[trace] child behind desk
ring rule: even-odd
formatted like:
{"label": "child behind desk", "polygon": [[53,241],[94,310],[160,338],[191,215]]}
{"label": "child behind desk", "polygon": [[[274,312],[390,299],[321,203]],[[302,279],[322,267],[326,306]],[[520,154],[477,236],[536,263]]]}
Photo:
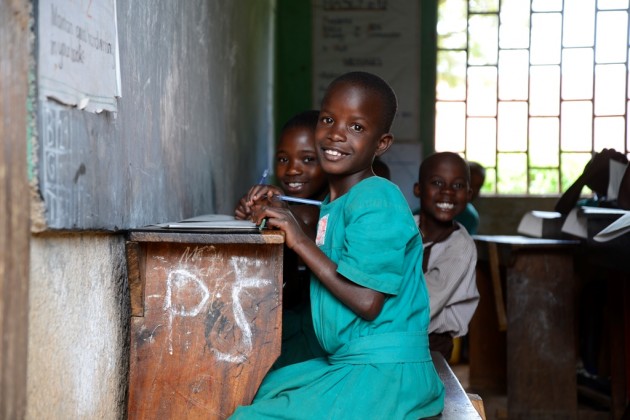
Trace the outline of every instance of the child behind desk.
{"label": "child behind desk", "polygon": [[445,152],[434,154],[425,159],[420,166],[418,182],[414,186],[414,194],[420,198],[420,214],[416,216],[424,244],[423,269],[430,297],[431,319],[429,327],[430,350],[442,352],[446,360],[450,360],[453,347],[453,338],[467,334],[469,323],[477,307],[479,296],[475,280],[475,270],[477,257],[475,243],[462,225],[454,220],[465,208],[472,194],[470,183],[470,173],[467,162],[456,153]]}
{"label": "child behind desk", "polygon": [[[318,120],[319,110],[308,110],[295,115],[282,127],[275,155],[275,176],[280,187],[275,193],[295,197],[322,201],[328,191],[326,177],[320,166],[315,144],[315,130]],[[310,272],[292,250],[285,250],[283,265],[283,273],[284,285],[282,293],[283,304],[282,323],[282,343],[281,354],[274,364],[273,369],[317,357],[323,354],[314,332],[310,307],[309,286]],[[291,209],[314,241],[316,224],[319,217],[319,207],[312,205],[292,204]],[[235,210],[235,218],[240,219],[248,219],[251,215],[251,210],[247,204],[247,195],[241,199]]]}
{"label": "child behind desk", "polygon": [[[613,207],[630,210],[630,167],[627,156],[613,149],[603,149],[602,151],[594,155],[585,166],[583,172],[563,194],[555,204],[556,211],[566,215],[576,206],[590,206]],[[584,187],[591,189],[593,193],[593,198],[580,199]],[[613,161],[617,162],[617,165],[611,166]],[[613,197],[608,197],[609,193],[613,193]]]}
{"label": "child behind desk", "polygon": [[272,372],[266,376],[251,406],[240,406],[234,414],[234,418],[374,418],[415,419],[436,415],[443,409],[444,388],[435,370],[429,351],[427,329],[429,321],[428,296],[419,262],[422,258],[422,241],[404,196],[394,184],[373,174],[371,162],[389,148],[393,140],[389,130],[397,108],[395,94],[383,79],[368,73],[354,72],[340,76],[329,85],[323,100],[316,135],[321,166],[328,176],[330,192],[321,207],[315,243],[305,234],[290,209],[271,200],[271,193],[257,188],[251,190],[249,205],[253,206],[253,221],[259,223],[266,218],[268,227],[284,230],[287,246],[295,251],[311,270],[311,300],[315,332],[327,356],[288,366]]}

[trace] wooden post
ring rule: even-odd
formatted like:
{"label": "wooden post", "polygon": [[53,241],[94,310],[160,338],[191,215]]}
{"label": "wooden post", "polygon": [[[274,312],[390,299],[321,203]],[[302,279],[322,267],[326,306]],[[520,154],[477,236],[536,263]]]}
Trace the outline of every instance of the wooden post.
{"label": "wooden post", "polygon": [[0,38],[3,46],[0,50],[0,90],[2,99],[0,103],[0,136],[2,145],[0,149],[0,202],[2,206],[0,213],[0,407],[0,419],[23,419],[26,414],[26,388],[28,319],[30,218],[30,190],[27,163],[30,159],[27,155],[29,138],[27,112],[28,114],[29,62],[32,54],[30,40],[30,1],[20,0],[2,0],[0,4]]}

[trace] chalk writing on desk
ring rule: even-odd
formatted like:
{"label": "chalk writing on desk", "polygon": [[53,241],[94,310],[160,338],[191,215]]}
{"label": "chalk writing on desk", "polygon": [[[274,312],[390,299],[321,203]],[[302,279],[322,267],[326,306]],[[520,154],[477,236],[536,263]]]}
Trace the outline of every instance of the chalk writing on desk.
{"label": "chalk writing on desk", "polygon": [[[232,363],[243,363],[250,357],[253,348],[252,339],[253,331],[244,308],[248,308],[250,318],[257,308],[252,302],[248,290],[254,288],[263,288],[272,284],[270,280],[257,276],[263,263],[261,259],[249,257],[229,256],[229,270],[225,270],[225,261],[210,256],[213,246],[204,246],[186,250],[175,266],[171,267],[159,263],[157,269],[166,270],[166,286],[163,297],[159,292],[148,297],[162,299],[162,307],[165,312],[168,334],[167,343],[169,355],[173,355],[173,322],[184,322],[188,318],[203,317],[206,344],[217,360]],[[187,351],[197,339],[188,329],[185,337],[175,337],[182,351]],[[206,262],[201,269],[199,264],[194,264],[202,259]],[[152,339],[153,334],[149,334],[145,339]],[[160,260],[160,256],[153,259]]]}

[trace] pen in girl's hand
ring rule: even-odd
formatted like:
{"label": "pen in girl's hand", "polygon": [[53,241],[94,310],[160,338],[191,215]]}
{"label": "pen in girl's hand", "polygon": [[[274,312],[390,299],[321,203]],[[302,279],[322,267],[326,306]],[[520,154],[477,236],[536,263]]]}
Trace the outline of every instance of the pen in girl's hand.
{"label": "pen in girl's hand", "polygon": [[308,199],[302,198],[283,195],[274,195],[273,197],[274,199],[278,199],[284,201],[297,203],[304,204],[308,204],[312,205],[321,206],[322,202],[317,200]]}
{"label": "pen in girl's hand", "polygon": [[269,170],[267,169],[266,168],[263,172],[258,184],[261,185],[265,184],[266,182],[267,177],[269,173]]}

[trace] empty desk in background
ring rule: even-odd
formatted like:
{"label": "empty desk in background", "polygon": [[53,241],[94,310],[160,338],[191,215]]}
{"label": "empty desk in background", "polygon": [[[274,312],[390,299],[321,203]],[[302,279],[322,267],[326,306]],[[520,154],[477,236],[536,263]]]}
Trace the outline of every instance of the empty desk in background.
{"label": "empty desk in background", "polygon": [[132,419],[224,419],[232,413],[236,406],[250,403],[266,373],[280,353],[281,337],[281,299],[284,235],[278,232],[244,232],[228,233],[178,232],[156,229],[130,232],[127,244],[127,253],[132,312],[130,338],[130,365],[128,417]]}
{"label": "empty desk in background", "polygon": [[575,285],[573,274],[573,253],[579,241],[529,238],[519,236],[474,236],[478,251],[477,282],[481,297],[479,306],[471,322],[469,335],[470,387],[483,396],[483,390],[507,391],[509,419],[549,418],[577,418],[576,367],[574,313]]}

